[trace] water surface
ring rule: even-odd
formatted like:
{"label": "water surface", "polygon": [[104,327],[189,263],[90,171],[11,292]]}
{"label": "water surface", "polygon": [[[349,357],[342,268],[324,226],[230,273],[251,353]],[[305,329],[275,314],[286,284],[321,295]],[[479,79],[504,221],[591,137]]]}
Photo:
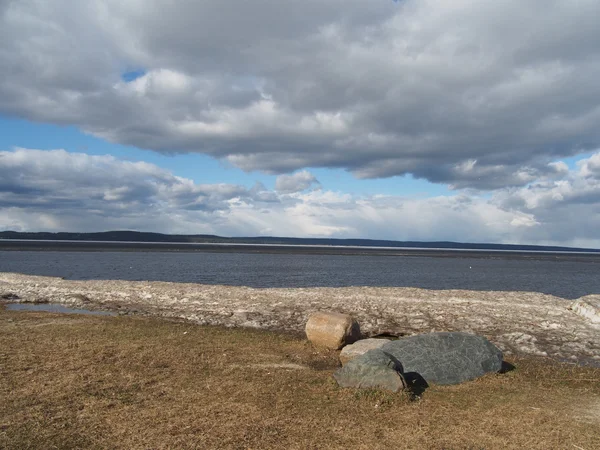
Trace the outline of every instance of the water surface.
{"label": "water surface", "polygon": [[600,263],[598,258],[576,259],[561,256],[538,258],[530,258],[490,255],[483,254],[476,257],[462,255],[437,257],[433,256],[352,255],[219,252],[106,251],[102,252],[61,251],[0,251],[0,272],[14,272],[36,275],[55,276],[73,280],[94,280],[111,279],[141,281],[167,281],[259,287],[340,287],[352,286],[415,287],[433,289],[452,289],[526,291],[546,293],[569,299],[600,292]]}

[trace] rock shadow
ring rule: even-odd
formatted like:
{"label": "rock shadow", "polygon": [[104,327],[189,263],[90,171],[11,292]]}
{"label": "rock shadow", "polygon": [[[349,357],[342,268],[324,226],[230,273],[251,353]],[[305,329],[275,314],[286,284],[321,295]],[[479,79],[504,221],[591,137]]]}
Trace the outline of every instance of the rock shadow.
{"label": "rock shadow", "polygon": [[516,366],[506,361],[503,361],[501,367],[501,368],[498,372],[498,373],[503,374],[510,372],[516,369]]}
{"label": "rock shadow", "polygon": [[372,335],[366,336],[364,337],[366,338],[382,339],[397,340],[407,335],[405,333],[383,332],[375,334]]}
{"label": "rock shadow", "polygon": [[429,386],[427,382],[419,373],[415,372],[402,373],[406,383],[406,388],[410,396],[411,400],[418,400]]}
{"label": "rock shadow", "polygon": [[411,400],[418,400],[425,391],[429,386],[427,382],[419,373],[415,372],[405,372],[401,362],[395,357],[386,352],[384,353],[393,361],[396,366],[396,370],[401,374],[404,379],[406,386],[406,390],[409,394]]}

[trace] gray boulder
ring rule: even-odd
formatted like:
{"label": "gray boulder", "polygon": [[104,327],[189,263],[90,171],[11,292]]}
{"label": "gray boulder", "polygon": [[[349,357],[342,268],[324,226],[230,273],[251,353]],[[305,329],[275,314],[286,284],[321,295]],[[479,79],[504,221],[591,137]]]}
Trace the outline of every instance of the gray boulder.
{"label": "gray boulder", "polygon": [[349,361],[364,354],[368,351],[374,349],[382,347],[385,344],[391,340],[387,339],[380,339],[370,338],[357,341],[350,345],[345,346],[341,351],[339,356],[341,364],[343,365],[347,364]]}
{"label": "gray boulder", "polygon": [[341,368],[336,371],[333,375],[339,386],[346,388],[375,388],[388,390],[396,393],[404,388],[406,384],[401,374],[402,368],[394,358],[379,349],[375,349],[369,351],[358,357],[349,361]]}
{"label": "gray boulder", "polygon": [[503,354],[499,349],[484,337],[460,332],[439,332],[413,336],[390,342],[381,347],[381,351],[387,353],[400,362],[403,368],[404,377],[408,379],[417,376],[426,382],[444,385],[455,384],[474,379],[488,373],[498,372],[502,369]]}

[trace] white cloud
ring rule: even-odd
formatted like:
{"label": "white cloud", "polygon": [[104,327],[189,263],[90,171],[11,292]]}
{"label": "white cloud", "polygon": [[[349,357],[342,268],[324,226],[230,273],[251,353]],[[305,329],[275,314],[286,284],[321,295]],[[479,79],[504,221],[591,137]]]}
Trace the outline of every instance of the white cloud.
{"label": "white cloud", "polygon": [[600,152],[594,154],[589,158],[584,159],[578,162],[579,167],[581,176],[588,178],[595,178],[596,180],[600,180]]}
{"label": "white cloud", "polygon": [[198,185],[187,179],[177,177],[155,165],[144,162],[123,161],[111,156],[94,156],[78,153],[70,153],[63,150],[44,151],[19,148],[11,152],[0,152],[0,207],[48,211],[63,209],[68,212],[102,211],[103,215],[113,213],[120,216],[142,217],[147,207],[153,208],[157,211],[173,209],[206,211],[211,212],[228,208],[227,200],[235,197],[252,195],[242,186],[224,184]]}
{"label": "white cloud", "polygon": [[[75,126],[111,141],[164,152],[202,152],[246,169],[281,174],[313,167],[341,167],[361,177],[382,177],[410,173],[417,177],[462,188],[495,189],[526,185],[556,170],[547,165],[559,158],[594,150],[600,146],[600,51],[599,2],[595,0],[541,2],[537,0],[478,1],[472,0],[373,0],[307,0],[300,2],[221,0],[180,0],[175,8],[168,0],[52,0],[24,0],[2,3],[0,10],[0,114]],[[121,73],[143,69],[144,75],[130,82],[121,80]]]}
{"label": "white cloud", "polygon": [[281,175],[276,178],[275,188],[278,193],[292,193],[304,191],[315,184],[319,184],[319,182],[314,175],[305,170],[291,175]]}
{"label": "white cloud", "polygon": [[[179,177],[150,163],[125,161],[109,156],[93,156],[57,150],[51,151],[17,149],[0,153],[0,229],[64,231],[97,231],[115,229],[132,229],[173,233],[205,233],[235,236],[264,235],[311,237],[351,237],[406,240],[443,240],[481,242],[558,244],[600,247],[600,179],[589,175],[600,153],[581,161],[578,167],[557,178],[542,178],[526,187],[501,189],[491,197],[469,196],[462,194],[425,198],[414,198],[390,195],[361,196],[327,190],[325,185],[319,189],[305,190],[316,181],[310,173],[299,173],[291,180],[278,181],[286,188],[273,191],[260,184],[250,187],[228,184],[202,184]],[[564,170],[563,165],[558,161],[554,166]]]}

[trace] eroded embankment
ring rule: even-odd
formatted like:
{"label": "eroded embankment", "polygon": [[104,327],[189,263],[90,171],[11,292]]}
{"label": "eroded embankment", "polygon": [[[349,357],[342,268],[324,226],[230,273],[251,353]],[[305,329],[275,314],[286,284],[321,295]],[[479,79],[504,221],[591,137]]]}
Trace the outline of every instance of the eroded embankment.
{"label": "eroded embankment", "polygon": [[[507,353],[547,356],[558,359],[594,363],[600,366],[600,324],[594,324],[589,317],[583,317],[571,309],[572,302],[545,294],[522,292],[488,292],[457,290],[438,291],[410,288],[377,288],[373,287],[268,289],[159,282],[103,281],[70,281],[56,278],[0,273],[0,298],[12,302],[50,302],[72,307],[115,311],[184,319],[200,324],[264,328],[273,330],[302,331],[309,314],[315,310],[326,309],[350,313],[359,320],[363,333],[369,335],[387,333],[400,335],[434,331],[466,331],[485,335]],[[595,304],[599,298],[588,296],[582,300]]]}

